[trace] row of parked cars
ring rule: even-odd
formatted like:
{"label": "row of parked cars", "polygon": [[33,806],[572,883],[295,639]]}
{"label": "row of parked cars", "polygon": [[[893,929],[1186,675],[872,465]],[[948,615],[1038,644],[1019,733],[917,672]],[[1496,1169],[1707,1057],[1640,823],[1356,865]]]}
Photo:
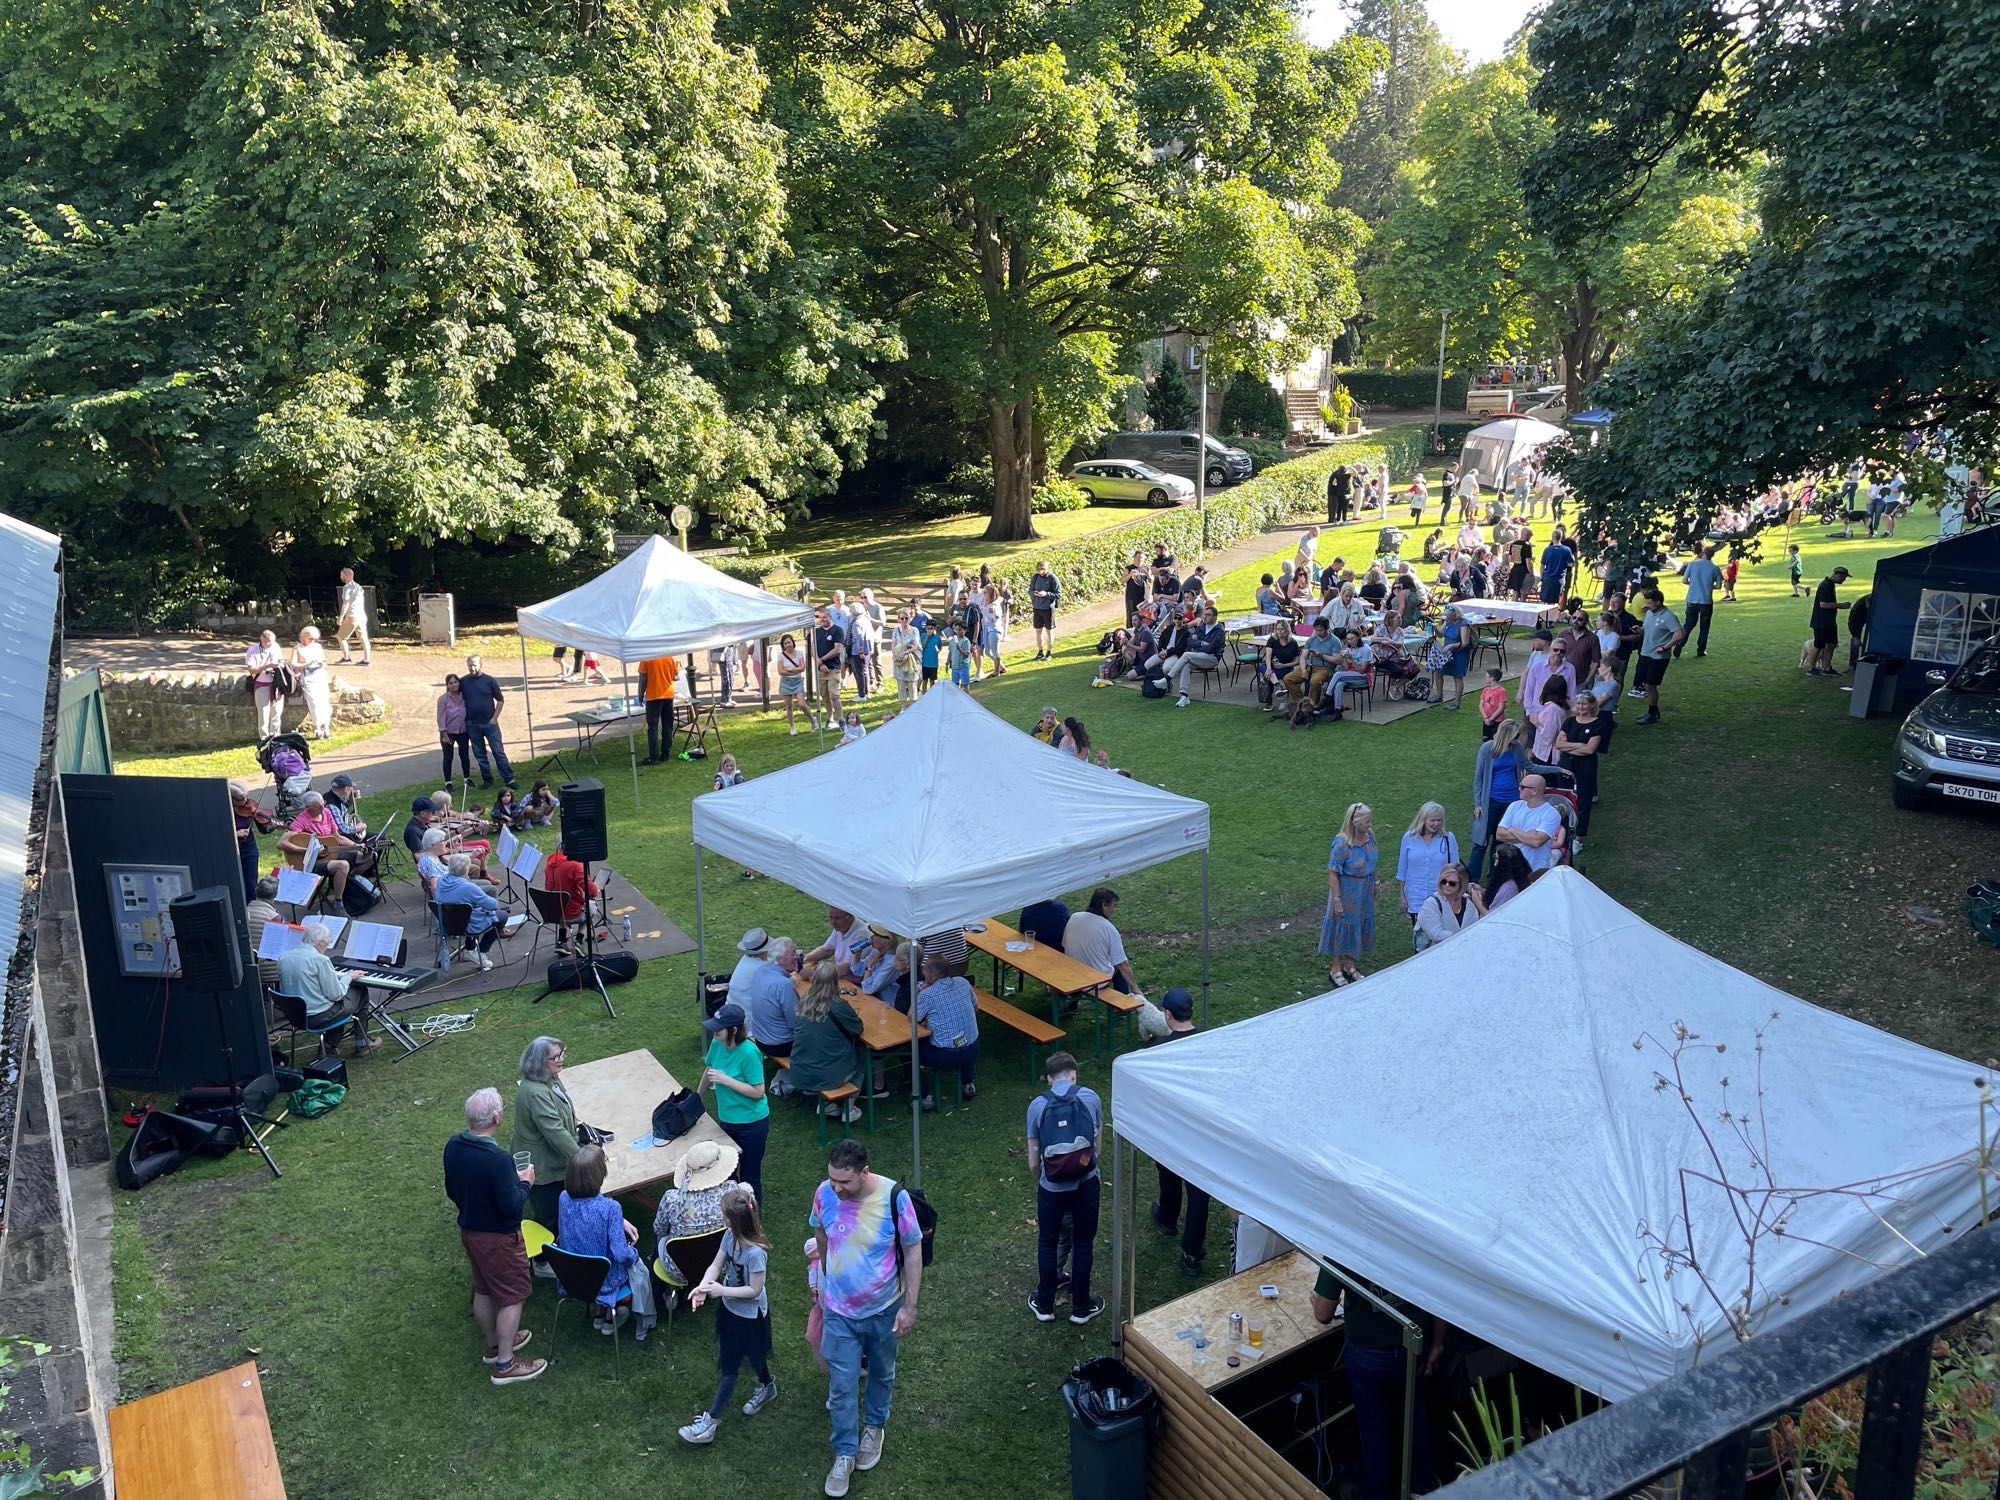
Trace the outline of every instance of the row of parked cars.
{"label": "row of parked cars", "polygon": [[1196,491],[1195,477],[1205,471],[1208,491],[1250,478],[1254,467],[1249,453],[1216,440],[1188,430],[1117,432],[1103,442],[1101,456],[1072,464],[1068,477],[1094,502],[1134,503],[1165,507],[1193,501]]}

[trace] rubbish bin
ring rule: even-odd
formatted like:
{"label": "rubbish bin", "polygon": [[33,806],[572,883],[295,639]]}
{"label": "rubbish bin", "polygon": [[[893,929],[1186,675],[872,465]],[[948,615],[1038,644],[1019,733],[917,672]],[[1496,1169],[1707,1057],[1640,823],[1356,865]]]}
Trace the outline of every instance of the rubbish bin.
{"label": "rubbish bin", "polygon": [[1850,717],[1865,718],[1872,714],[1889,712],[1893,708],[1898,677],[1906,662],[1902,658],[1871,652],[1862,655],[1856,667],[1849,707]]}
{"label": "rubbish bin", "polygon": [[1148,1383],[1117,1358],[1099,1357],[1073,1367],[1060,1392],[1069,1415],[1072,1500],[1143,1500],[1146,1486],[1146,1460],[1150,1436],[1161,1420],[1158,1396]]}

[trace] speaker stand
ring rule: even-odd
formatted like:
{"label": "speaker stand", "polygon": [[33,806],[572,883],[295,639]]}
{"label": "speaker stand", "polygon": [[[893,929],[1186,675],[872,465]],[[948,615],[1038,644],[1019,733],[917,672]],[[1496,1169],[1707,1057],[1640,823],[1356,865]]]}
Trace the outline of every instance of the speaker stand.
{"label": "speaker stand", "polygon": [[[591,864],[586,859],[583,863],[584,877],[584,953],[569,960],[576,975],[575,988],[581,992],[587,979],[601,997],[608,1016],[615,1020],[617,1016],[603,979],[595,942],[596,920],[592,917],[588,892]],[[559,988],[552,980],[532,1002],[538,1004]],[[599,899],[608,921],[608,894],[600,892]]]}
{"label": "speaker stand", "polygon": [[224,1073],[230,1093],[229,1111],[239,1130],[243,1144],[257,1151],[275,1179],[282,1179],[281,1171],[252,1121],[282,1129],[288,1122],[248,1111],[244,1105],[239,1076],[236,1071],[221,990],[210,991],[216,1014],[224,1066]]}

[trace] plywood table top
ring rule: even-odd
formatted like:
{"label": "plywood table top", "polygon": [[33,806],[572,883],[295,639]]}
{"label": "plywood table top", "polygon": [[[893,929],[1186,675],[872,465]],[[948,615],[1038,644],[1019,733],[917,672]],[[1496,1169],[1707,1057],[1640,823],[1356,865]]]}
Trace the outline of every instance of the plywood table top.
{"label": "plywood table top", "polygon": [[602,1191],[613,1196],[671,1177],[688,1148],[700,1140],[728,1146],[729,1139],[711,1114],[705,1114],[693,1129],[665,1145],[635,1150],[628,1143],[650,1134],[653,1109],[683,1085],[646,1049],[635,1050],[563,1068],[560,1082],[571,1097],[577,1121],[610,1131],[614,1138],[604,1145],[609,1173]]}
{"label": "plywood table top", "polygon": [[254,1361],[110,1409],[108,1416],[114,1470],[119,1493],[130,1500],[284,1500],[286,1495]]}
{"label": "plywood table top", "polygon": [[[1143,1338],[1149,1347],[1202,1388],[1212,1391],[1262,1366],[1246,1361],[1233,1370],[1225,1362],[1232,1351],[1228,1335],[1228,1314],[1233,1311],[1264,1318],[1265,1329],[1263,1348],[1266,1359],[1283,1355],[1323,1337],[1341,1326],[1338,1318],[1330,1326],[1317,1323],[1311,1314],[1310,1295],[1320,1269],[1311,1258],[1294,1249],[1244,1272],[1200,1288],[1180,1298],[1137,1315],[1127,1326],[1128,1335]],[[1192,1340],[1177,1336],[1198,1318],[1209,1346],[1197,1352]],[[1280,1294],[1275,1301],[1260,1296],[1258,1288],[1265,1283],[1277,1285]]]}
{"label": "plywood table top", "polygon": [[984,918],[984,931],[966,931],[965,936],[968,945],[1044,984],[1059,994],[1068,995],[1094,990],[1112,982],[1109,974],[1096,970],[1057,950],[1040,943],[1022,951],[1010,951],[1007,945],[1026,941],[1020,932],[995,918]]}

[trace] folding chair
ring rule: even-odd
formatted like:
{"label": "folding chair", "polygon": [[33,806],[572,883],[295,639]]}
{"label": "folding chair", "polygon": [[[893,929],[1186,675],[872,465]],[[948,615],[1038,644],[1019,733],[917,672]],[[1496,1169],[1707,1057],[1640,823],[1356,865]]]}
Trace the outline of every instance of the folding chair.
{"label": "folding chair", "polygon": [[344,1012],[336,1013],[331,1020],[316,1025],[309,1020],[304,998],[283,994],[274,987],[267,987],[267,993],[288,1028],[288,1063],[295,1060],[296,1037],[302,1031],[319,1038],[319,1051],[322,1056],[327,1052],[329,1037],[337,1038],[339,1032],[354,1025],[356,1017]]}
{"label": "folding chair", "polygon": [[[559,1327],[563,1304],[571,1300],[593,1305],[611,1270],[611,1262],[604,1256],[574,1254],[551,1243],[543,1247],[540,1258],[554,1270],[558,1299],[549,1335],[549,1346],[552,1351],[554,1335]],[[613,1323],[614,1372],[618,1364],[618,1327]]]}
{"label": "folding chair", "polygon": [[568,924],[563,916],[564,902],[563,894],[529,886],[527,892],[531,918],[536,926],[526,966],[531,969],[542,938],[551,928],[555,930],[555,942],[559,948],[565,939]]}

